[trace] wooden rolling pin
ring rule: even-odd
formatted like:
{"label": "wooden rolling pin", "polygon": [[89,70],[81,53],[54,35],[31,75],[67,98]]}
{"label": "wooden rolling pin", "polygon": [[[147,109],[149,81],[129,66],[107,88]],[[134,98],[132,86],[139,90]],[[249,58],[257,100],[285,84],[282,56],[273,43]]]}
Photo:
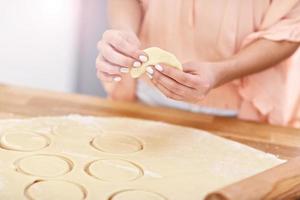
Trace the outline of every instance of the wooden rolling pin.
{"label": "wooden rolling pin", "polygon": [[215,192],[210,193],[206,196],[205,200],[300,200],[300,156],[280,165],[248,178],[223,188]]}

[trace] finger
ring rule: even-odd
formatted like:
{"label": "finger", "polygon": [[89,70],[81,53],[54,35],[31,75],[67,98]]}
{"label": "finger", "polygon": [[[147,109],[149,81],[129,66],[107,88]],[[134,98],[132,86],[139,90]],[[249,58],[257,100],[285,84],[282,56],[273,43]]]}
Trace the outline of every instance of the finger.
{"label": "finger", "polygon": [[116,76],[105,73],[98,70],[97,71],[97,75],[98,79],[99,79],[103,82],[117,82],[121,81],[121,77],[120,76]]}
{"label": "finger", "polygon": [[[178,82],[174,80],[169,77],[158,71],[156,71],[152,74],[153,78],[152,80],[154,80],[158,83],[162,85],[169,90],[176,94],[180,96],[185,96],[189,93],[191,93],[195,92],[195,90],[190,88],[190,87],[185,86]],[[147,70],[148,73],[151,72],[150,67],[148,67]]]}
{"label": "finger", "polygon": [[139,60],[139,58],[141,55],[145,55],[145,53],[141,50],[139,50],[138,46],[135,45],[129,42],[123,38],[119,36],[120,37],[116,37],[110,40],[109,43],[110,44],[118,51],[123,54],[131,57],[137,60]]}
{"label": "finger", "polygon": [[121,73],[127,73],[129,72],[129,68],[125,67],[121,67],[113,64],[103,59],[98,57],[96,61],[96,67],[99,71],[112,75],[121,75]]}
{"label": "finger", "polygon": [[135,44],[135,48],[136,47],[138,51],[136,56],[133,57],[135,58],[139,58],[137,59],[143,63],[148,61],[148,55],[143,51],[139,49],[141,45],[141,44],[138,38],[135,33],[131,32],[133,33],[127,34],[125,34],[124,37],[126,41],[130,44]]}
{"label": "finger", "polygon": [[168,66],[163,64],[157,64],[156,66],[155,64],[155,69],[160,72],[166,76],[167,76],[188,87],[193,88],[193,89],[197,87],[198,82],[197,78],[193,75],[179,70],[177,68]]}
{"label": "finger", "polygon": [[100,52],[104,59],[105,59],[111,63],[117,65],[125,67],[131,66],[134,61],[136,60],[132,59],[134,58],[128,57],[120,53],[114,49],[109,44],[105,43],[102,42],[102,43],[99,49],[100,49]]}
{"label": "finger", "polygon": [[138,39],[134,33],[125,33],[117,32],[111,33],[115,30],[111,30],[104,33],[103,36],[104,41],[110,45],[118,51],[123,54],[131,57],[142,62],[146,62],[148,60],[147,56],[143,51],[139,49],[140,45],[140,43]]}
{"label": "finger", "polygon": [[130,43],[134,44],[138,47],[142,46],[141,45],[140,41],[134,32],[129,32],[126,34],[122,34],[121,32],[121,34],[125,39],[127,41]]}
{"label": "finger", "polygon": [[184,98],[174,93],[166,88],[162,85],[157,82],[158,81],[154,80],[152,81],[155,86],[167,97],[175,100],[179,100],[179,101],[183,99]]}

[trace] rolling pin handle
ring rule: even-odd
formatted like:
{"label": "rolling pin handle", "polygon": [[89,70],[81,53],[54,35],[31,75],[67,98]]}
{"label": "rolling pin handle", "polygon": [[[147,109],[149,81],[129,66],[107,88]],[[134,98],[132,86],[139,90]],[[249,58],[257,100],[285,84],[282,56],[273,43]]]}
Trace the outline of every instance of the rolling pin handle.
{"label": "rolling pin handle", "polygon": [[206,196],[204,200],[300,200],[300,156],[275,167],[253,176],[232,184],[217,191],[211,193]]}

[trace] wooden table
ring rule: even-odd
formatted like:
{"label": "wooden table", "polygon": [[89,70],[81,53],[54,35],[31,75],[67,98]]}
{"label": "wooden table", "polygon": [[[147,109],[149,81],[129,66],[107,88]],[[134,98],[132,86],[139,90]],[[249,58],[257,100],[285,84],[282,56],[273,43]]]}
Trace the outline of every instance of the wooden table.
{"label": "wooden table", "polygon": [[284,159],[289,159],[295,157],[300,156],[300,129],[296,129],[287,127],[282,127],[243,121],[232,118],[217,117],[164,108],[156,108],[136,103],[115,102],[101,98],[81,95],[46,91],[7,85],[0,85],[0,114],[1,118],[29,117],[46,116],[55,116],[72,114],[76,114],[98,116],[122,116],[155,120],[163,121],[175,124],[207,130],[223,137],[231,139],[279,156]]}

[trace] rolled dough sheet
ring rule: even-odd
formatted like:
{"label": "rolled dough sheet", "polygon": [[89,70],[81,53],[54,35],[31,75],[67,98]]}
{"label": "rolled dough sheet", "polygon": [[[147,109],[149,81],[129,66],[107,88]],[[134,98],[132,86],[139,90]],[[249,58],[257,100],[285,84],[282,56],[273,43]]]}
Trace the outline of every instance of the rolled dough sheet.
{"label": "rolled dough sheet", "polygon": [[11,200],[31,199],[38,200],[63,200],[67,199],[78,200],[86,199],[93,200],[200,200],[209,192],[277,165],[285,161],[274,156],[249,147],[211,134],[205,131],[158,122],[125,118],[102,118],[74,116],[62,117],[49,117],[20,120],[0,120],[0,199]]}

